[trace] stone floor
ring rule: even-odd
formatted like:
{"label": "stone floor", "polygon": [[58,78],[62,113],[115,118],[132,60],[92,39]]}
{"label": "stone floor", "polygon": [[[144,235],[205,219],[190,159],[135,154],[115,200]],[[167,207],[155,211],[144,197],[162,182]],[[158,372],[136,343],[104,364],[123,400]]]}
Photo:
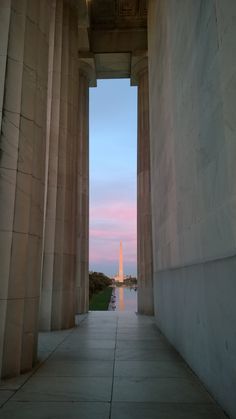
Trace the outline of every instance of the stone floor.
{"label": "stone floor", "polygon": [[178,354],[169,344],[155,326],[152,317],[137,316],[133,313],[103,312],[92,312],[80,323],[79,327],[69,331],[47,333],[40,335],[40,362],[33,372],[12,380],[0,383],[0,418],[9,419],[63,419],[199,419],[216,419],[225,417],[217,405]]}

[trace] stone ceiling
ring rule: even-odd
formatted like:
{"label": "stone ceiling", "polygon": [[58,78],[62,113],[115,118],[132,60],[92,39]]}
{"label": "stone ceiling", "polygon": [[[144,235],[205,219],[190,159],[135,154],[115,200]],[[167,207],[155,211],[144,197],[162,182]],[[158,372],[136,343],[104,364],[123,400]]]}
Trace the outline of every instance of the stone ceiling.
{"label": "stone ceiling", "polygon": [[133,56],[134,57],[147,51],[147,0],[79,0],[79,25],[80,37],[79,54],[80,58],[86,61],[91,65],[92,61],[96,72],[96,78],[113,78],[130,77]]}
{"label": "stone ceiling", "polygon": [[90,1],[91,17],[91,25],[92,29],[121,29],[142,28],[146,28],[146,19],[147,15],[146,0],[94,0]]}

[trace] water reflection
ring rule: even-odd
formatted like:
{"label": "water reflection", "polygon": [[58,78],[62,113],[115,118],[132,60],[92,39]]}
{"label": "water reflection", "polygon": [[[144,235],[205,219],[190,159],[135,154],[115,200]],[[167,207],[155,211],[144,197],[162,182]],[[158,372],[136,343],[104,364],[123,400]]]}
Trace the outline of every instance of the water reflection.
{"label": "water reflection", "polygon": [[111,310],[116,311],[133,311],[133,312],[137,311],[137,290],[133,288],[129,287],[114,287],[113,290],[110,307]]}
{"label": "water reflection", "polygon": [[124,295],[124,288],[122,287],[119,288],[119,294],[118,292],[119,298],[119,311],[123,311],[125,310]]}

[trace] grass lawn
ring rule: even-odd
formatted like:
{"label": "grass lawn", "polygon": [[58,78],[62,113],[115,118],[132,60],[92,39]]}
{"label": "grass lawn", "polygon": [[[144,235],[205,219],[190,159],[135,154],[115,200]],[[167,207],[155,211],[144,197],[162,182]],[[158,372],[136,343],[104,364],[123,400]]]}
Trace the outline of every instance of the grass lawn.
{"label": "grass lawn", "polygon": [[112,287],[108,287],[98,293],[93,295],[90,301],[89,308],[91,310],[102,310],[106,311],[108,308],[110,302],[112,291]]}

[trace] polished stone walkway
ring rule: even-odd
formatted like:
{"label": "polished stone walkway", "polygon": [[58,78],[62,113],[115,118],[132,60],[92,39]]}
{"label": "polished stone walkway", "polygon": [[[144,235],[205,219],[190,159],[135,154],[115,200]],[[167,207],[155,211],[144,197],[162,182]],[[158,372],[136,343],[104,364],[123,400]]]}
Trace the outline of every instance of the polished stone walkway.
{"label": "polished stone walkway", "polygon": [[83,320],[78,328],[69,331],[42,334],[40,338],[40,356],[41,362],[32,373],[1,384],[0,391],[0,418],[15,419],[121,419],[216,419],[225,417],[202,385],[176,352],[168,343],[156,327],[152,318],[136,315],[132,313],[104,312],[92,312]]}

